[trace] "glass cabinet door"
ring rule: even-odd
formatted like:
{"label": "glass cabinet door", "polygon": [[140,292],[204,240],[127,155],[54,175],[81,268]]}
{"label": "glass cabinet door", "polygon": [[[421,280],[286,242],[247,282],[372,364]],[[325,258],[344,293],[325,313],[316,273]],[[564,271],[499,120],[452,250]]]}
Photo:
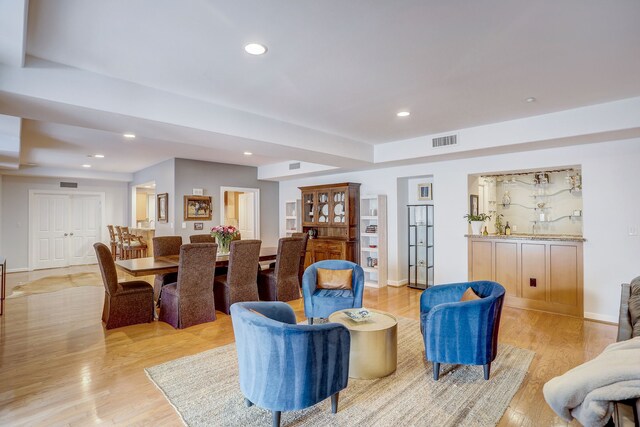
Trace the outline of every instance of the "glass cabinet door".
{"label": "glass cabinet door", "polygon": [[330,217],[330,191],[317,191],[317,201],[318,205],[317,212],[317,225],[325,224],[329,223]]}
{"label": "glass cabinet door", "polygon": [[331,205],[330,216],[330,222],[334,225],[346,225],[347,211],[348,208],[347,203],[348,202],[345,190],[341,189],[339,190],[332,190],[330,196]]}
{"label": "glass cabinet door", "polygon": [[315,195],[312,191],[311,193],[303,193],[302,207],[303,215],[302,220],[304,224],[314,224],[315,206]]}

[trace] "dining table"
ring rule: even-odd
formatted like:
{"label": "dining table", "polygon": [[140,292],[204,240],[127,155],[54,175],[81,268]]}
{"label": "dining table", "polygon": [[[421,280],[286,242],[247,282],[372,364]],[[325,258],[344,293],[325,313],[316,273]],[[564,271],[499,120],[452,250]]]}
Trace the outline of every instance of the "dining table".
{"label": "dining table", "polygon": [[[123,260],[117,260],[115,263],[119,269],[135,277],[169,273],[178,271],[179,261],[179,255],[171,255],[169,256],[136,258]],[[277,253],[277,247],[262,247],[260,251],[259,262],[275,260]],[[228,266],[229,260],[229,254],[217,254],[216,259],[216,267]]]}

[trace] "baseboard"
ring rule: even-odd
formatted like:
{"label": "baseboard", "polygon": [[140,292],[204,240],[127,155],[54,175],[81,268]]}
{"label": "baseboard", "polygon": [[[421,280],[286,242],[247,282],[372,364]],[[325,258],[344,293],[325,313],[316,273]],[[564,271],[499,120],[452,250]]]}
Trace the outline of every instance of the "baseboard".
{"label": "baseboard", "polygon": [[8,273],[26,272],[30,270],[27,268],[16,268],[12,269],[7,269],[7,273]]}
{"label": "baseboard", "polygon": [[610,323],[617,324],[618,324],[619,318],[616,316],[612,316],[604,315],[596,313],[588,312],[584,312],[584,318],[587,319],[593,320]]}
{"label": "baseboard", "polygon": [[408,284],[408,280],[407,279],[403,279],[399,281],[396,281],[388,280],[388,282],[387,282],[389,286],[398,287],[406,286]]}

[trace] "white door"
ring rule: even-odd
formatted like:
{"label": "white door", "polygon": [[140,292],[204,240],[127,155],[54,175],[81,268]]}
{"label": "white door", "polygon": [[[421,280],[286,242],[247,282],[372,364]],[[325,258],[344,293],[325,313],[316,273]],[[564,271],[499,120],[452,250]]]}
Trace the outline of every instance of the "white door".
{"label": "white door", "polygon": [[93,244],[100,241],[101,219],[101,200],[99,196],[91,195],[86,196],[78,195],[71,196],[70,213],[70,225],[69,240],[70,244],[69,259],[69,265],[78,265],[96,263],[97,261]]}
{"label": "white door", "polygon": [[73,265],[97,263],[93,244],[101,240],[102,218],[101,196],[97,195],[41,194],[33,194],[33,208],[31,228],[32,232],[31,250],[33,255],[33,269],[55,268]]}
{"label": "white door", "polygon": [[35,252],[34,261],[34,269],[62,267],[68,265],[67,255],[68,253],[68,215],[70,200],[69,196],[65,195],[48,195],[40,194],[34,196],[34,212],[32,228],[34,230],[32,243]]}
{"label": "white door", "polygon": [[255,239],[254,220],[254,193],[240,193],[238,201],[238,217],[239,229],[242,239]]}

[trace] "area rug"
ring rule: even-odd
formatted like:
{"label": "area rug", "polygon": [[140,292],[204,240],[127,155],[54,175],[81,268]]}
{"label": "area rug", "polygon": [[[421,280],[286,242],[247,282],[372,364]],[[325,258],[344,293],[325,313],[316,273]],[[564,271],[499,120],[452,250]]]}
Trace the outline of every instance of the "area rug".
{"label": "area rug", "polygon": [[86,286],[103,286],[102,279],[99,274],[91,272],[81,272],[71,274],[47,276],[28,282],[17,285],[12,289],[12,293],[6,298],[11,298],[59,291],[65,289]]}
{"label": "area rug", "polygon": [[[532,351],[503,344],[499,346],[498,356],[492,365],[490,381],[484,381],[482,366],[441,365],[440,381],[432,380],[432,364],[424,361],[424,350],[418,321],[398,318],[398,367],[395,373],[385,378],[374,380],[349,379],[348,387],[340,393],[338,414],[331,414],[329,399],[305,410],[282,413],[282,426],[496,426],[523,381],[534,355]],[[145,369],[148,376],[163,393],[188,426],[267,426],[271,424],[271,412],[254,406],[247,408],[239,388],[236,346],[232,344]]]}

